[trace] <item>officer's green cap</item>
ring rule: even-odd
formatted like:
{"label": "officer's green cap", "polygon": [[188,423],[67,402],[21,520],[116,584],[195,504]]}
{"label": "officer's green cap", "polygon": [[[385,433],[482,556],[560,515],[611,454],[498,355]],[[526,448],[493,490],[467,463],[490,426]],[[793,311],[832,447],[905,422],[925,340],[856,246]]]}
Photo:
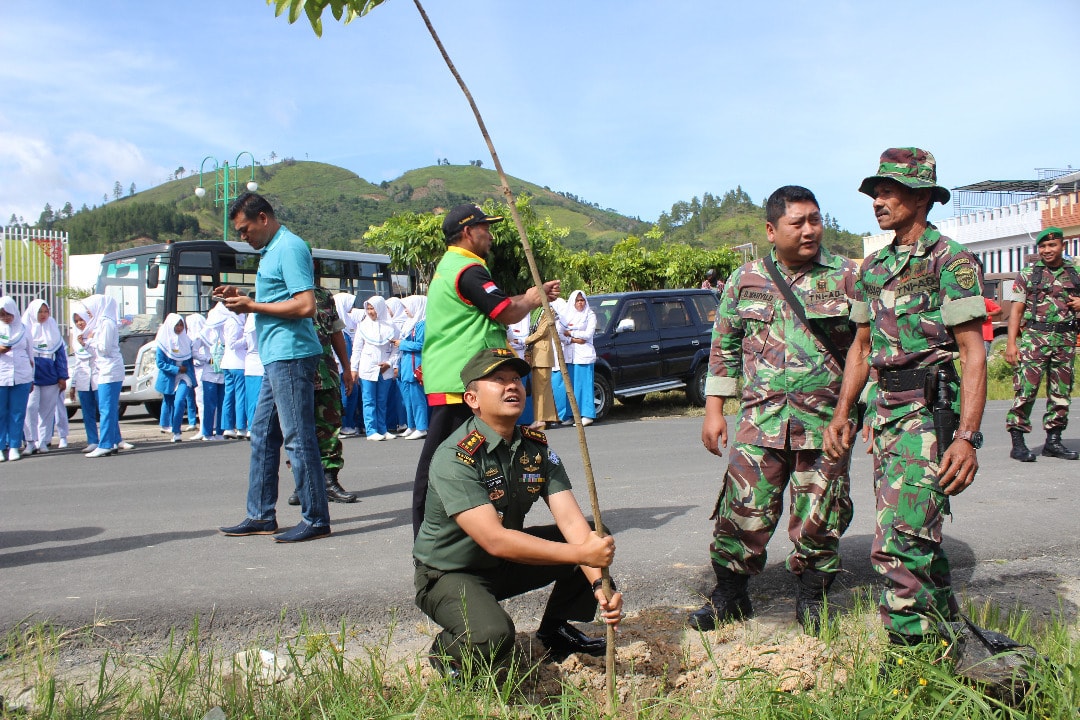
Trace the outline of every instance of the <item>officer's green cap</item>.
{"label": "officer's green cap", "polygon": [[931,202],[936,201],[942,204],[949,202],[951,195],[948,189],[937,184],[935,157],[929,152],[915,147],[888,148],[881,156],[877,174],[863,179],[858,191],[874,198],[874,188],[881,179],[893,180],[913,189],[932,188]]}
{"label": "officer's green cap", "polygon": [[503,366],[509,366],[523,377],[529,373],[531,369],[530,365],[507,348],[486,348],[475,354],[465,365],[460,374],[461,381],[466,388],[471,382],[487,376]]}
{"label": "officer's green cap", "polygon": [[1036,240],[1036,245],[1040,245],[1043,241],[1055,239],[1059,240],[1063,240],[1063,230],[1060,228],[1051,226],[1051,227],[1046,228],[1039,233]]}

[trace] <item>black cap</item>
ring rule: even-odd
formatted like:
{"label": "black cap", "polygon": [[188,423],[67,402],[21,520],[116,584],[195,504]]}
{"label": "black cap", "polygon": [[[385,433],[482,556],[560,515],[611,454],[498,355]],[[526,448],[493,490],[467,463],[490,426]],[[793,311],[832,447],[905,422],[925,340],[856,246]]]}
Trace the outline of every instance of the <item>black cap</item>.
{"label": "black cap", "polygon": [[487,376],[503,366],[508,365],[523,377],[531,371],[530,365],[519,357],[512,351],[506,348],[485,348],[474,355],[465,365],[460,374],[463,385],[467,387],[472,382]]}
{"label": "black cap", "polygon": [[448,211],[443,221],[442,228],[446,239],[450,238],[466,227],[479,224],[501,222],[504,218],[500,216],[487,216],[483,210],[474,204],[465,204],[456,206]]}

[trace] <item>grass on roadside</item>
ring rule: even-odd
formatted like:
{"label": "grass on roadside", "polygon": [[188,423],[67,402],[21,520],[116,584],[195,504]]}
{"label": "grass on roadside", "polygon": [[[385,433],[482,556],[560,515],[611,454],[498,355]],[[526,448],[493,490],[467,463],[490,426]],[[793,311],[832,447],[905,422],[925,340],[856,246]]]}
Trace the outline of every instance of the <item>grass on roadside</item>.
{"label": "grass on roadside", "polygon": [[[95,628],[64,632],[43,623],[12,630],[6,639],[0,677],[9,701],[0,718],[94,718],[291,719],[302,718],[597,718],[605,716],[603,685],[584,681],[585,667],[570,668],[553,683],[541,682],[550,662],[520,668],[502,683],[480,672],[465,685],[454,685],[433,674],[422,656],[396,661],[388,660],[393,628],[381,645],[358,647],[345,623],[332,631],[302,625],[296,633],[263,642],[274,654],[252,649],[234,656],[214,648],[196,620],[188,633],[171,635],[164,651],[152,657],[112,649],[102,651],[94,674],[66,679],[58,669],[70,645],[95,646]],[[885,644],[867,593],[857,597],[852,611],[838,615],[823,634],[818,666],[812,674],[800,669],[772,671],[756,666],[734,667],[724,656],[730,637],[721,631],[703,634],[704,651],[695,657],[688,649],[696,638],[684,642],[679,670],[657,684],[646,683],[642,669],[629,662],[619,668],[618,717],[863,720],[873,718],[949,718],[1010,720],[1076,717],[1080,701],[1080,644],[1075,627],[1058,618],[1035,628],[1026,612],[1003,613],[989,606],[967,609],[974,621],[1034,645],[1043,658],[1031,670],[1030,690],[1014,704],[1004,702],[953,676],[941,648],[895,649]],[[10,696],[11,688],[23,688],[21,699]]]}

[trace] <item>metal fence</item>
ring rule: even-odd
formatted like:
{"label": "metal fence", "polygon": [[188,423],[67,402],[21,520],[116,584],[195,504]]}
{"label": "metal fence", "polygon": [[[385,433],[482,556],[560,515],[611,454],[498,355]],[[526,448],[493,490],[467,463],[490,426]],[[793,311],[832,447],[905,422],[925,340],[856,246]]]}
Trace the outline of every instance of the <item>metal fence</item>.
{"label": "metal fence", "polygon": [[10,226],[0,228],[0,295],[12,296],[22,312],[31,301],[38,298],[45,300],[65,335],[69,321],[66,276],[68,260],[68,234],[25,227]]}

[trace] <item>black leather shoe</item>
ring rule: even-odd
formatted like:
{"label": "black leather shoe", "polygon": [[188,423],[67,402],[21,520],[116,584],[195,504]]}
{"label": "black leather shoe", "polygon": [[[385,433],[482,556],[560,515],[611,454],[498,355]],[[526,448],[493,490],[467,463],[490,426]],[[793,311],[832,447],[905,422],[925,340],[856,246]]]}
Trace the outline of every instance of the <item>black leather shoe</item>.
{"label": "black leather shoe", "polygon": [[551,655],[555,657],[564,657],[573,653],[582,653],[596,657],[605,655],[607,647],[606,639],[602,637],[596,638],[589,637],[566,621],[562,622],[550,629],[539,630],[536,635],[537,639],[546,647]]}
{"label": "black leather shoe", "polygon": [[293,506],[300,506],[300,501],[296,492],[293,492],[289,497],[286,504]]}

